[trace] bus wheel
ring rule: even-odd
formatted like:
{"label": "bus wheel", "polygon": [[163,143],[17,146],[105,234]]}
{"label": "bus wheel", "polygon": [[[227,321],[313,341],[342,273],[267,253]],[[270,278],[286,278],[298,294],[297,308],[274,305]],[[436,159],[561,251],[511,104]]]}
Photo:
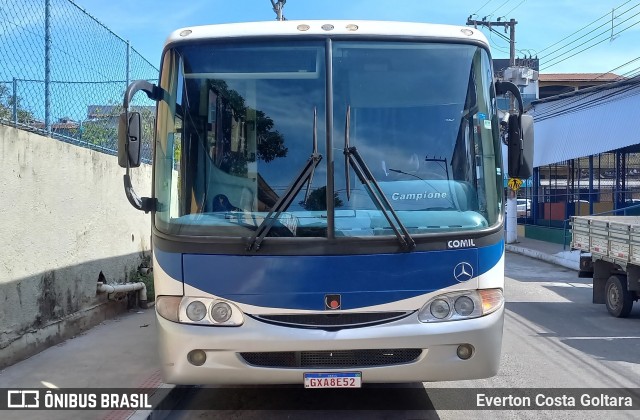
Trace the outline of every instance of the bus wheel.
{"label": "bus wheel", "polygon": [[633,303],[633,297],[627,288],[627,281],[625,276],[613,275],[607,281],[605,286],[606,306],[609,313],[615,317],[619,317],[621,318],[628,317],[631,311]]}

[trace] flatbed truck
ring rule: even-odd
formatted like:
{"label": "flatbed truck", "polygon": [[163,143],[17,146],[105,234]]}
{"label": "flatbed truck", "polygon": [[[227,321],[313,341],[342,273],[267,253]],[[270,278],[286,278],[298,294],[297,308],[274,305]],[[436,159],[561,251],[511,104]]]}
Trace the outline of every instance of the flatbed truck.
{"label": "flatbed truck", "polygon": [[610,314],[616,317],[629,317],[634,302],[640,298],[640,216],[603,216],[573,216],[571,220],[572,233],[571,248],[584,252],[580,259],[580,277],[593,277],[593,303],[600,304],[605,304]]}

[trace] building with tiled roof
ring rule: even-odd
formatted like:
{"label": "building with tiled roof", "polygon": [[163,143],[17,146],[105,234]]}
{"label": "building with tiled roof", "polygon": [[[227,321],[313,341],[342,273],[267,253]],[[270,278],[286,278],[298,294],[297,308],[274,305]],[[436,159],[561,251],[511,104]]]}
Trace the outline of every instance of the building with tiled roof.
{"label": "building with tiled roof", "polygon": [[611,73],[540,73],[538,82],[539,86],[539,98],[541,99],[590,87],[597,86],[617,81],[624,80],[624,77]]}
{"label": "building with tiled roof", "polygon": [[[68,137],[75,138],[77,135],[80,127],[80,123],[71,119],[67,117],[62,117],[58,121],[51,124],[51,132],[58,135]],[[41,121],[37,121],[30,124],[30,126],[43,131],[46,129],[45,123]]]}

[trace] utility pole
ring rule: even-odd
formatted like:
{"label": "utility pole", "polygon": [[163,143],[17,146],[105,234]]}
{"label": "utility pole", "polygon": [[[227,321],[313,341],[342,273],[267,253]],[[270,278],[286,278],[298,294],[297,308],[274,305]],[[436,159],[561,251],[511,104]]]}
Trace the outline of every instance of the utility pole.
{"label": "utility pole", "polygon": [[286,19],[283,14],[283,10],[285,3],[286,5],[286,0],[280,0],[274,1],[276,0],[271,0],[272,5],[273,9],[277,16],[276,20],[281,21],[286,20]]}
{"label": "utility pole", "polygon": [[[510,42],[510,66],[515,66],[515,26],[518,22],[514,19],[510,19],[509,21],[502,21],[499,17],[497,21],[486,21],[484,17],[483,20],[478,20],[472,19],[472,16],[469,16],[466,25],[473,26],[477,29],[478,26],[485,26],[490,30],[496,33],[503,38]],[[510,31],[510,35],[508,39],[492,27],[504,27],[506,33],[506,27],[509,27]]]}
{"label": "utility pole", "polygon": [[[518,22],[513,18],[508,21],[503,21],[499,18],[495,21],[486,21],[486,17],[481,20],[472,19],[472,16],[469,16],[466,24],[469,26],[474,26],[477,30],[478,25],[487,27],[491,31],[495,33],[506,40],[510,42],[510,59],[509,63],[510,67],[515,67],[516,63],[515,34],[515,27]],[[492,27],[504,27],[506,33],[506,28],[509,27],[509,38],[508,38]],[[510,113],[515,113],[515,99],[510,94]]]}
{"label": "utility pole", "polygon": [[515,66],[515,26],[518,22],[514,19],[510,19],[509,23],[510,33],[510,66]]}

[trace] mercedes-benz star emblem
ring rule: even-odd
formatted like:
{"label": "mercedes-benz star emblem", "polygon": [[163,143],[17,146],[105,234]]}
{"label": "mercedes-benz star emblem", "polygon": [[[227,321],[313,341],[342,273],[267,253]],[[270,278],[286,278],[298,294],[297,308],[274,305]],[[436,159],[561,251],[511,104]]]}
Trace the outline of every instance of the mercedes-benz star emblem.
{"label": "mercedes-benz star emblem", "polygon": [[454,276],[456,280],[460,282],[464,282],[470,280],[473,276],[473,267],[469,263],[465,262],[460,262],[462,263],[458,263],[454,269]]}

